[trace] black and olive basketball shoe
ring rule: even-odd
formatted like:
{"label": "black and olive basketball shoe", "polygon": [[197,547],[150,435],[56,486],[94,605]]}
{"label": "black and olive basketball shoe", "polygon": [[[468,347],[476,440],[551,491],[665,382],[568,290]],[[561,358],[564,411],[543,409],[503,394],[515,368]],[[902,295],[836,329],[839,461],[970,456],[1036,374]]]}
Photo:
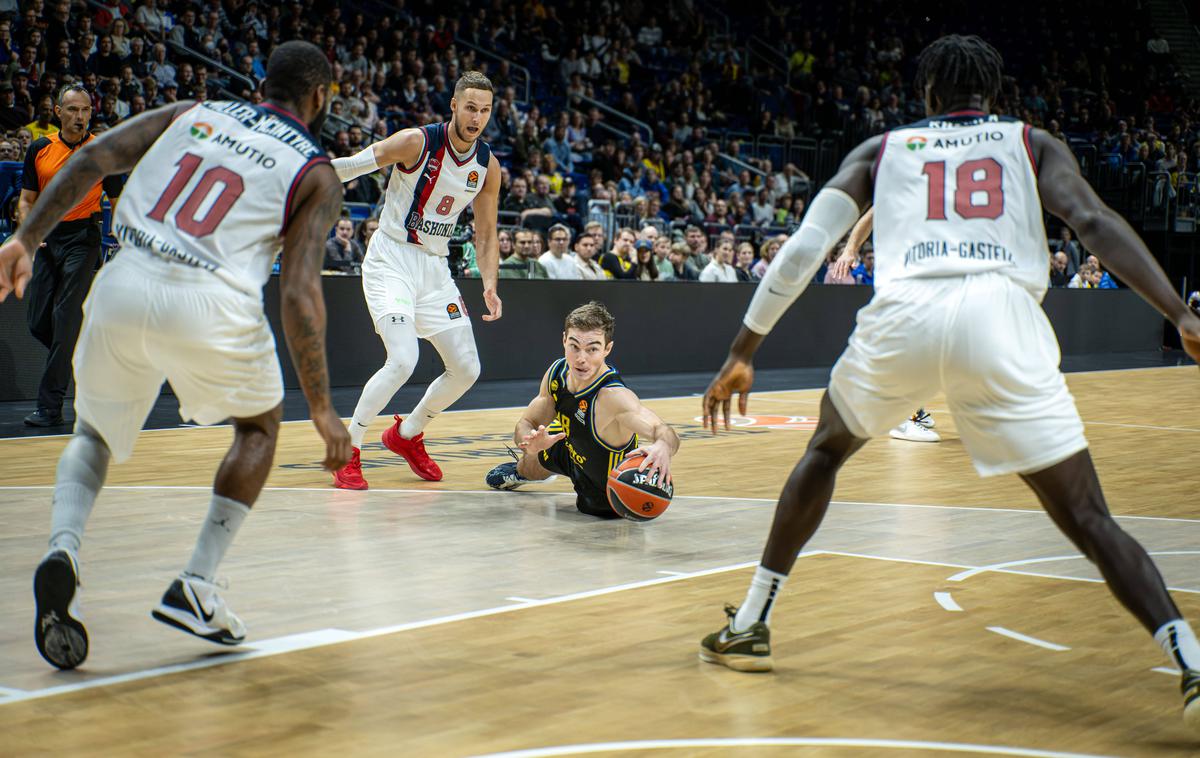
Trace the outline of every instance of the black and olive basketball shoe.
{"label": "black and olive basketball shoe", "polygon": [[36,605],[35,644],[40,654],[47,662],[60,669],[74,669],[86,659],[89,647],[88,636],[82,621],[78,605],[79,571],[74,557],[66,550],[57,549],[48,553],[36,569],[33,585]]}
{"label": "black and olive basketball shoe", "polygon": [[756,622],[745,632],[734,632],[731,627],[738,608],[727,604],[724,609],[728,619],[727,624],[720,630],[705,637],[701,643],[699,657],[702,661],[723,665],[733,670],[745,672],[766,672],[774,669],[770,649],[770,630],[764,622]]}
{"label": "black and olive basketball shoe", "polygon": [[1195,731],[1200,732],[1200,670],[1188,669],[1182,670],[1181,689],[1184,700],[1184,710],[1183,715],[1185,723]]}

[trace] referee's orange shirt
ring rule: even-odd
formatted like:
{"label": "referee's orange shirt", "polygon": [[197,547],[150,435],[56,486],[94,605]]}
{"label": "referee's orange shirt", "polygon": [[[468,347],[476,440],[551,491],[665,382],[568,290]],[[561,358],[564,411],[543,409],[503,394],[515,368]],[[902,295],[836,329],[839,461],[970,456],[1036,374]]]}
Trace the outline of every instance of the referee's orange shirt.
{"label": "referee's orange shirt", "polygon": [[[65,141],[59,132],[35,140],[30,146],[27,153],[22,178],[22,188],[39,193],[44,190],[54,176],[77,150],[94,137],[89,133],[78,143],[72,144]],[[62,221],[70,221],[88,218],[101,211],[101,197],[106,182],[102,180],[91,187],[82,201],[63,217]],[[116,196],[110,193],[110,197]]]}

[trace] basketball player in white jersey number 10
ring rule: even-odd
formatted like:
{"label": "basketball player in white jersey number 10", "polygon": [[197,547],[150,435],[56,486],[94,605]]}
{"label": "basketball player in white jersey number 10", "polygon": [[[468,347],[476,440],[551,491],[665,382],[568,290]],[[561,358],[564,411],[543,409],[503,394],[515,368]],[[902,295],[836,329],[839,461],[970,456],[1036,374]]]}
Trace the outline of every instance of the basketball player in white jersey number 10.
{"label": "basketball player in white jersey number 10", "polygon": [[333,475],[336,488],[364,490],[369,486],[362,474],[360,449],[367,428],[411,375],[418,360],[418,338],[430,340],[446,367],[407,418],[395,417],[395,423],[383,433],[382,441],[391,451],[404,457],[415,474],[428,481],[442,480],[442,471],[425,452],[423,431],[427,424],[466,392],[479,376],[480,364],[467,310],[447,267],[448,243],[461,212],[473,204],[478,267],[482,278],[487,322],[500,318],[502,305],[496,291],[499,256],[496,224],[501,168],[480,136],[492,113],[492,83],[480,72],[466,72],[455,85],[450,122],[402,130],[350,157],[333,160],[333,166],[343,182],[387,166],[395,166],[387,187],[379,228],[370,241],[362,267],[362,283],[371,319],[387,350],[386,363],[365,385],[350,425],[352,459]]}
{"label": "basketball player in white jersey number 10", "polygon": [[963,442],[981,475],[1017,474],[1029,485],[1057,526],[1100,571],[1114,595],[1162,647],[1181,675],[1185,722],[1200,731],[1200,644],[1172,599],[1147,551],[1110,516],[1090,455],[1078,412],[1059,367],[1059,346],[1040,304],[1049,283],[1042,207],[1067,222],[1119,277],[1177,326],[1188,354],[1200,360],[1200,318],[1189,310],[1136,233],[1093,192],[1068,147],[1038,128],[987,113],[1000,89],[1003,63],[997,51],[978,37],[951,35],[936,40],[920,54],[916,78],[931,117],[862,143],[847,156],[840,169],[812,202],[800,228],[785,244],[758,287],[725,363],[703,398],[706,421],[722,411],[728,426],[730,397],[736,391],[743,414],[753,376],[751,359],[766,335],[809,282],[829,251],[873,200],[875,211],[875,297],[858,313],[857,326],[833,370],[816,431],[781,493],[762,559],[741,607],[727,607],[728,624],[701,640],[700,659],[748,672],[771,669],[769,617],[798,553],[816,531],[828,507],[839,468],[872,437],[886,432],[898,418],[943,391]]}
{"label": "basketball player in white jersey number 10", "polygon": [[329,103],[332,68],[322,52],[309,42],[293,41],[276,46],[268,60],[262,105],[226,101],[170,104],[132,118],[85,145],[40,196],[17,233],[0,248],[0,303],[11,290],[20,298],[29,277],[29,257],[52,226],[102,177],[132,170],[113,222],[122,250],[99,273],[84,306],[84,322],[74,356],[76,426],[59,459],[51,511],[50,549],[34,574],[36,648],[47,661],[62,670],[79,666],[88,655],[88,635],[78,610],[79,552],[85,527],[111,461],[126,460],[165,380],[171,382],[183,419],[210,425],[231,418],[235,440],[216,473],[209,509],[190,561],[151,613],[156,620],[215,643],[236,645],[246,637],[245,625],[229,610],[213,584],[217,567],[262,488],[272,464],[281,416],[283,385],[272,332],[263,311],[262,288],[282,247],[281,314],[288,345],[316,427],[326,444],[325,467],[336,471],[350,456],[350,439],[330,400],[325,354],[325,314],[320,274],[325,239],[341,207],[343,191],[316,138]]}

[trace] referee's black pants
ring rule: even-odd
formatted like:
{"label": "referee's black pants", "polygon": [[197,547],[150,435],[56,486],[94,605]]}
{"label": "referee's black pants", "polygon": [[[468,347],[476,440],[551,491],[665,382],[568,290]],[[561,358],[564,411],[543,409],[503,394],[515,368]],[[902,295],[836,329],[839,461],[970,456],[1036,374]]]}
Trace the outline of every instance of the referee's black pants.
{"label": "referee's black pants", "polygon": [[37,406],[51,415],[60,415],[65,394],[72,376],[72,359],[83,318],[82,305],[90,288],[101,249],[101,233],[98,221],[94,218],[62,222],[53,229],[45,241],[47,246],[36,251],[28,293],[28,322],[31,334],[49,349],[38,393]]}

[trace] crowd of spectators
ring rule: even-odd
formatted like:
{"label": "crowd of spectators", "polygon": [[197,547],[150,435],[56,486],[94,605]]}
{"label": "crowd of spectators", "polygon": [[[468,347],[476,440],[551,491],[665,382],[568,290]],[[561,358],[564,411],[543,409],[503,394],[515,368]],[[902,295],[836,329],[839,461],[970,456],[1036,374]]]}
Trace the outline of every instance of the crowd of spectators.
{"label": "crowd of spectators", "polygon": [[[590,260],[610,277],[745,280],[769,261],[768,247],[799,222],[815,184],[812,176],[786,158],[756,149],[756,138],[824,137],[845,145],[921,116],[923,106],[912,86],[916,52],[946,29],[981,30],[1007,55],[1009,76],[995,110],[1019,116],[1078,146],[1092,146],[1099,162],[1115,166],[1135,164],[1170,177],[1162,191],[1172,195],[1190,180],[1200,155],[1200,112],[1183,94],[1169,50],[1139,13],[1116,24],[1122,6],[1114,0],[1066,0],[1018,20],[997,5],[945,10],[931,23],[926,11],[874,0],[755,3],[736,15],[707,4],[550,0],[479,5],[460,0],[365,0],[355,3],[303,0],[269,4],[251,0],[111,0],[90,4],[77,0],[10,0],[0,20],[0,159],[20,160],[30,141],[53,128],[53,96],[64,83],[79,82],[93,98],[95,132],[148,108],[181,99],[231,97],[257,101],[267,55],[281,40],[308,39],[326,51],[334,67],[333,101],[323,141],[331,156],[346,156],[397,130],[445,119],[454,82],[463,70],[482,69],[497,86],[493,116],[484,135],[503,164],[501,219],[511,238],[524,228],[539,256],[553,253],[563,227],[574,252],[596,220],[604,231]],[[381,172],[350,182],[345,199],[367,210],[331,235],[328,268],[355,272],[373,221],[387,175]],[[514,240],[505,275],[521,272],[521,248]],[[589,213],[591,200],[608,201],[605,218]],[[525,276],[554,275],[543,263],[526,267]],[[692,228],[706,238],[705,249],[695,256]],[[1067,263],[1071,279],[1087,265],[1087,258]],[[469,235],[463,248],[462,271],[471,271]],[[672,248],[684,244],[691,252],[672,264]],[[869,282],[871,265],[863,260],[856,279]]]}

